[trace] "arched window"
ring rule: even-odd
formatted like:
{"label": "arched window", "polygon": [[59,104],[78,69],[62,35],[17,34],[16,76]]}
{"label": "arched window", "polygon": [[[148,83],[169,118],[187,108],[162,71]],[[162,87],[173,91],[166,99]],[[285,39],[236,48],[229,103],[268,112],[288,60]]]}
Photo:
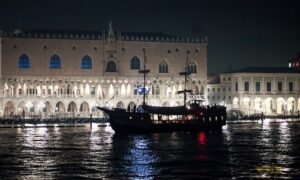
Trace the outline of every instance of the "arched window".
{"label": "arched window", "polygon": [[106,72],[117,72],[117,70],[116,65],[114,61],[111,60],[107,63],[106,68]]}
{"label": "arched window", "polygon": [[159,65],[159,73],[168,73],[168,66],[167,62],[163,60]]}
{"label": "arched window", "polygon": [[87,55],[82,58],[81,67],[83,69],[92,69],[92,59]]}
{"label": "arched window", "polygon": [[138,57],[134,56],[131,60],[131,69],[140,69],[140,61]]}
{"label": "arched window", "polygon": [[190,62],[188,66],[188,71],[191,73],[197,73],[197,67],[195,63],[194,62]]}
{"label": "arched window", "polygon": [[30,62],[29,58],[26,54],[22,54],[19,58],[19,68],[30,68]]}
{"label": "arched window", "polygon": [[61,68],[60,59],[60,57],[59,56],[55,54],[56,55],[51,56],[50,61],[50,68],[53,69],[57,69]]}

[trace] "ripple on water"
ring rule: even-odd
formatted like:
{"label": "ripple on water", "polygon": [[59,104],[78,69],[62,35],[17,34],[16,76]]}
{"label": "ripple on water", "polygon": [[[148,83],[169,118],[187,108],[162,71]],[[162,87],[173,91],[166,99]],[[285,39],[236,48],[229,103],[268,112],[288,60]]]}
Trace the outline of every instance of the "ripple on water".
{"label": "ripple on water", "polygon": [[279,123],[262,123],[228,124],[222,132],[176,133],[171,133],[140,135],[117,135],[108,127],[99,127],[95,124],[83,127],[11,128],[0,128],[0,176],[5,179],[48,179],[100,178],[131,179],[177,178],[181,179],[198,178],[295,178],[299,176],[300,122],[281,122]]}

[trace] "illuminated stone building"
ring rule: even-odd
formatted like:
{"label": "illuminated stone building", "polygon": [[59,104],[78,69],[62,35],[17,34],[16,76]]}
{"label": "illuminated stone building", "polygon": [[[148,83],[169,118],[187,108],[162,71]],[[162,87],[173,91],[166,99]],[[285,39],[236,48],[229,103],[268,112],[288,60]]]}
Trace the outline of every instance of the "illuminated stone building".
{"label": "illuminated stone building", "polygon": [[236,108],[242,111],[246,114],[256,113],[275,114],[292,114],[299,113],[300,107],[300,70],[293,68],[284,68],[251,67],[228,73],[220,74],[219,78],[219,82],[213,83],[209,83],[207,87],[208,95],[208,102],[211,104],[215,103],[218,104],[225,104],[229,109]]}
{"label": "illuminated stone building", "polygon": [[115,33],[110,25],[108,32],[87,32],[49,31],[39,30],[27,32],[17,31],[13,33],[1,33],[0,40],[0,75],[1,81],[0,86],[1,90],[0,101],[0,114],[6,116],[14,114],[19,115],[24,111],[27,116],[31,115],[48,116],[52,115],[67,116],[102,116],[101,112],[95,110],[95,105],[124,108],[130,108],[141,103],[141,96],[139,90],[143,82],[142,75],[137,72],[143,68],[145,56],[147,60],[147,66],[151,71],[147,78],[148,96],[148,103],[155,105],[173,106],[177,104],[182,104],[182,97],[177,96],[176,91],[183,88],[183,78],[177,74],[187,66],[192,73],[189,85],[197,98],[206,98],[207,60],[207,38],[195,39],[183,38],[157,33]]}

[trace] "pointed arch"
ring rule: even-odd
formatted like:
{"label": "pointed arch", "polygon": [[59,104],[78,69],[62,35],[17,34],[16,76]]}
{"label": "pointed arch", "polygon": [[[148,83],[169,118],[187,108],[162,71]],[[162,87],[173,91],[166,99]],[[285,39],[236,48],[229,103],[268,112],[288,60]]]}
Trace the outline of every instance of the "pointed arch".
{"label": "pointed arch", "polygon": [[81,103],[80,108],[80,112],[88,113],[89,111],[89,104],[88,103],[84,101],[85,102]]}
{"label": "pointed arch", "polygon": [[131,69],[136,70],[140,69],[140,59],[136,56],[134,56],[131,60]]}
{"label": "pointed arch", "polygon": [[117,104],[117,108],[123,109],[124,107],[124,105],[122,101],[119,101]]}
{"label": "pointed arch", "polygon": [[58,103],[57,101],[55,108],[55,112],[65,112],[65,106],[63,102],[59,101]]}
{"label": "pointed arch", "polygon": [[167,101],[166,100],[163,104],[163,107],[170,107],[170,103]]}
{"label": "pointed arch", "polygon": [[18,104],[17,113],[17,114],[21,115],[23,111],[26,112],[27,112],[27,109],[24,101],[22,101]]}
{"label": "pointed arch", "polygon": [[66,93],[66,94],[70,95],[68,94],[72,94],[72,85],[71,84],[67,84]]}
{"label": "pointed arch", "polygon": [[75,102],[73,101],[71,101],[68,106],[67,112],[69,112],[73,114],[77,113],[77,106]]}
{"label": "pointed arch", "polygon": [[168,69],[168,62],[167,64],[166,60],[162,60],[159,65],[159,73],[168,73],[169,72]]}
{"label": "pointed arch", "polygon": [[204,95],[204,87],[205,86],[201,85],[201,89],[200,94],[203,95]]}
{"label": "pointed arch", "polygon": [[192,62],[189,62],[188,67],[188,71],[191,73],[197,73],[197,66],[195,62],[194,61],[190,61]]}
{"label": "pointed arch", "polygon": [[197,85],[195,85],[195,90],[194,91],[195,95],[199,95],[200,93],[199,86]]}
{"label": "pointed arch", "polygon": [[158,85],[157,84],[155,94],[158,95],[160,95],[160,86]]}
{"label": "pointed arch", "polygon": [[150,90],[152,95],[155,95],[156,91],[156,88],[154,84],[151,85],[151,90]]}
{"label": "pointed arch", "polygon": [[38,112],[39,108],[39,103],[35,101],[33,103],[32,101],[32,105],[29,109],[29,112],[34,114],[34,113]]}
{"label": "pointed arch", "polygon": [[126,95],[126,89],[125,84],[122,84],[121,87],[121,94],[122,96]]}
{"label": "pointed arch", "polygon": [[116,63],[112,60],[111,60],[107,62],[106,67],[106,72],[117,72],[117,68]]}
{"label": "pointed arch", "polygon": [[132,94],[131,89],[131,84],[127,83],[129,84],[127,84],[126,95],[131,95]]}
{"label": "pointed arch", "polygon": [[51,56],[50,59],[50,69],[60,69],[61,68],[61,64],[60,57],[56,54],[55,54]]}
{"label": "pointed arch", "polygon": [[30,68],[30,60],[28,56],[24,53],[19,57],[19,61],[18,66],[20,68]]}
{"label": "pointed arch", "polygon": [[15,107],[12,101],[9,101],[5,104],[4,115],[8,116],[6,115],[11,115],[15,113]]}
{"label": "pointed arch", "polygon": [[43,106],[44,106],[43,109],[44,114],[45,113],[49,113],[52,112],[52,107],[49,101],[46,101]]}
{"label": "pointed arch", "polygon": [[84,69],[92,69],[92,60],[90,56],[86,55],[82,58],[81,64],[81,68]]}
{"label": "pointed arch", "polygon": [[136,107],[136,104],[132,101],[128,104],[127,109],[127,111],[131,111],[129,112],[135,111]]}

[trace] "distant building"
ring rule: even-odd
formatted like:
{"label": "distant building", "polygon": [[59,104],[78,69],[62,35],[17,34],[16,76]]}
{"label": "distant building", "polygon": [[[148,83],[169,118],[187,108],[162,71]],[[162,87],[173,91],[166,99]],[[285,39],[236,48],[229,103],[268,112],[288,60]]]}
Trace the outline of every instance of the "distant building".
{"label": "distant building", "polygon": [[187,65],[191,73],[192,80],[189,85],[197,98],[205,99],[206,95],[207,67],[207,38],[196,39],[190,38],[180,38],[159,33],[118,33],[114,32],[110,23],[108,32],[51,31],[43,30],[36,30],[25,32],[18,30],[12,33],[1,32],[0,42],[0,115],[20,115],[24,112],[28,115],[36,115],[47,116],[51,115],[70,116],[101,116],[100,112],[95,110],[95,105],[123,108],[130,108],[141,103],[141,88],[143,80],[142,75],[137,72],[143,68],[145,56],[147,60],[147,66],[151,71],[147,80],[149,104],[172,106],[182,103],[182,97],[177,95],[175,91],[183,89],[183,78],[178,75]]}
{"label": "distant building", "polygon": [[278,68],[256,67],[251,67],[228,73],[219,74],[219,83],[212,83],[208,82],[207,88],[208,94],[208,100],[209,104],[226,104],[229,109],[236,108],[243,111],[245,113],[260,113],[262,112],[266,114],[289,114],[298,113],[300,109],[300,72],[298,69],[290,68]]}
{"label": "distant building", "polygon": [[226,83],[228,80],[223,79],[221,84],[221,80],[219,75],[208,76],[207,93],[207,98],[210,105],[216,104],[219,105],[227,105],[231,104],[231,85],[228,83]]}
{"label": "distant building", "polygon": [[297,56],[289,61],[289,68],[298,69],[300,70],[300,50],[297,54]]}

